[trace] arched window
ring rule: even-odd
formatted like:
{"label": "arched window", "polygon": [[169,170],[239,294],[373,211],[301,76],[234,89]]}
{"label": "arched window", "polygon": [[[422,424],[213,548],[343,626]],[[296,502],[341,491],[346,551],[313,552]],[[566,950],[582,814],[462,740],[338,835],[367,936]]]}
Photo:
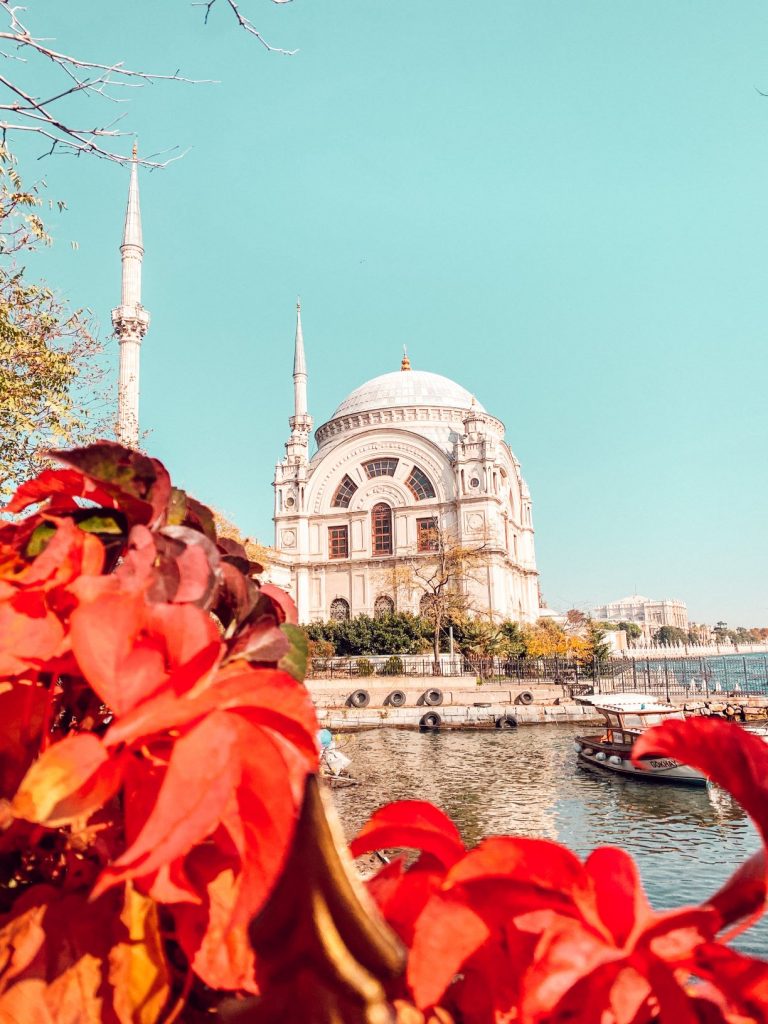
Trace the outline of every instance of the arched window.
{"label": "arched window", "polygon": [[350,605],[344,598],[336,598],[331,602],[330,611],[331,620],[342,621],[350,619]]}
{"label": "arched window", "polygon": [[368,478],[373,478],[381,476],[394,476],[399,460],[396,458],[379,458],[367,462],[363,464]]}
{"label": "arched window", "polygon": [[414,466],[406,481],[406,485],[417,500],[422,500],[435,497],[435,491],[431,482],[425,473],[419,467]]}
{"label": "arched window", "polygon": [[357,484],[346,474],[343,478],[336,491],[332,503],[333,507],[347,508],[357,488]]}
{"label": "arched window", "polygon": [[392,515],[391,508],[384,503],[379,503],[373,507],[371,514],[371,525],[372,551],[374,555],[391,555],[393,551],[392,522]]}
{"label": "arched window", "polygon": [[382,595],[376,598],[374,606],[374,617],[378,619],[387,617],[394,614],[394,602],[392,598],[386,595]]}

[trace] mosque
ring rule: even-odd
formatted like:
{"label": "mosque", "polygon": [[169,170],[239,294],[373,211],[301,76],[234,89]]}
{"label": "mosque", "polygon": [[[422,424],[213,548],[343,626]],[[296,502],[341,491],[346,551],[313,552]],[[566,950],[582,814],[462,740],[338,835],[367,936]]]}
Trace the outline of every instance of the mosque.
{"label": "mosque", "polygon": [[[429,570],[445,549],[476,551],[475,567],[458,582],[469,612],[525,622],[535,621],[540,613],[531,498],[517,459],[506,442],[503,422],[485,410],[465,388],[440,374],[412,368],[406,354],[396,370],[374,378],[352,391],[315,433],[316,450],[310,458],[311,419],[307,401],[308,378],[300,306],[297,310],[293,372],[294,406],[285,458],[276,465],[274,480],[275,555],[270,577],[292,593],[302,622],[402,611],[424,612],[425,591],[399,584],[409,570]],[[149,324],[149,315],[141,303],[142,236],[135,148],[123,237],[121,304],[111,314],[120,349],[118,435],[125,444],[138,445],[139,349]]]}
{"label": "mosque", "polygon": [[429,596],[422,588],[399,586],[397,568],[434,564],[439,547],[481,551],[474,568],[460,581],[470,611],[523,621],[535,621],[539,614],[538,577],[535,561],[531,498],[517,460],[504,439],[504,423],[486,411],[464,387],[436,373],[412,368],[406,354],[398,370],[378,376],[352,391],[315,433],[316,451],[310,459],[309,444],[312,423],[307,404],[307,373],[300,304],[297,311],[293,374],[294,406],[285,458],[276,465],[274,514],[276,563],[288,571],[301,622],[396,611],[420,612]]}

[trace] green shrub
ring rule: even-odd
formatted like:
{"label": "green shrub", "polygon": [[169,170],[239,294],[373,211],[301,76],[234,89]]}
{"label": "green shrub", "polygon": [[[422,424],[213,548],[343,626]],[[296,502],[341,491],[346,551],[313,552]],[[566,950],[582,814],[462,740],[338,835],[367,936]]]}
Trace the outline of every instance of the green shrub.
{"label": "green shrub", "polygon": [[372,662],[366,658],[358,658],[356,662],[356,669],[357,675],[366,677],[372,675],[374,672],[374,667]]}
{"label": "green shrub", "polygon": [[386,661],[382,669],[382,674],[395,676],[404,674],[404,665],[402,659],[396,655],[392,655]]}

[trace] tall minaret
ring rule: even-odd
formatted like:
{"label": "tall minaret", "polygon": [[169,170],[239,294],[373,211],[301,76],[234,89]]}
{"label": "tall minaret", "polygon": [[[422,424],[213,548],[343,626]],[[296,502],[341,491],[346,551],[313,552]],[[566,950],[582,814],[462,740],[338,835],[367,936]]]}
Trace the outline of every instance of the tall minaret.
{"label": "tall minaret", "polygon": [[150,315],[141,305],[141,271],[144,252],[143,248],[138,179],[137,147],[134,142],[128,198],[123,236],[120,248],[122,264],[122,284],[120,305],[112,310],[112,323],[119,342],[118,424],[117,433],[119,442],[137,448],[139,436],[139,378],[141,342],[149,326]]}
{"label": "tall minaret", "polygon": [[286,454],[290,463],[307,463],[308,457],[309,437],[313,422],[307,411],[307,374],[301,318],[301,307],[300,299],[297,303],[297,315],[293,371],[294,393],[294,414],[289,420],[291,431],[290,439],[286,444]]}

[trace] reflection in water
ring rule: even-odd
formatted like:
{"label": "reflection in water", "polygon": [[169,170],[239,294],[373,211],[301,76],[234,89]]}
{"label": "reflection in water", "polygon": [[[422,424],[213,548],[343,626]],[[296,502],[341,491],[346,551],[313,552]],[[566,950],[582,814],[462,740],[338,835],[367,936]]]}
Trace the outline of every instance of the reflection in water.
{"label": "reflection in water", "polygon": [[[652,903],[659,908],[699,902],[720,887],[736,866],[759,847],[758,835],[742,810],[726,793],[716,789],[687,789],[634,782],[578,765],[572,742],[580,727],[552,725],[501,732],[416,733],[412,731],[378,730],[339,737],[341,746],[353,760],[352,769],[361,786],[335,792],[336,803],[349,838],[378,806],[397,799],[423,799],[435,803],[453,817],[469,847],[488,834],[513,834],[544,837],[560,841],[584,857],[597,845],[614,844],[630,852],[637,860]],[[768,921],[763,921],[736,944],[745,951],[768,956]]]}

